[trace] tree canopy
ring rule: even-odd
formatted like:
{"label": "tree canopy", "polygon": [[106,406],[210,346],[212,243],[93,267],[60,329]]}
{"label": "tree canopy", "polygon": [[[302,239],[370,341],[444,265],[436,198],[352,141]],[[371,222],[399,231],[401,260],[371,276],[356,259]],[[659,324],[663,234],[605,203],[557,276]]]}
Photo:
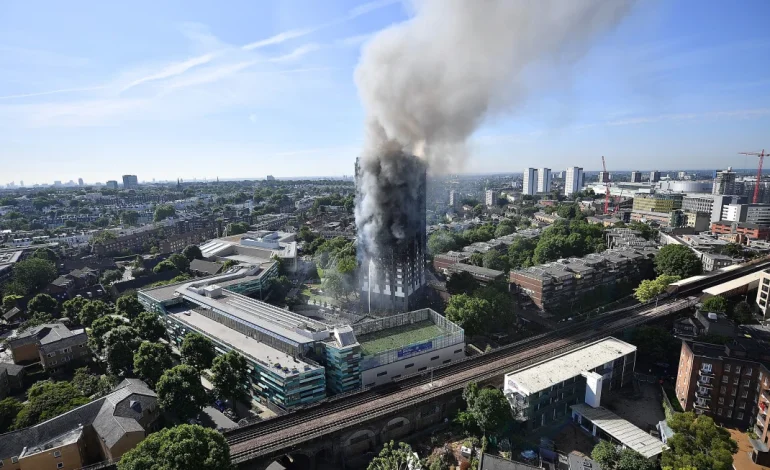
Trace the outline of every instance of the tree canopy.
{"label": "tree canopy", "polygon": [[159,222],[167,218],[175,216],[176,211],[173,205],[167,204],[158,204],[155,209],[153,219],[155,222]]}
{"label": "tree canopy", "polygon": [[174,367],[164,372],[157,383],[156,390],[160,407],[173,414],[183,421],[194,418],[205,404],[207,399],[207,393],[201,382],[201,378],[199,372],[191,366],[182,364]]}
{"label": "tree canopy", "polygon": [[727,300],[722,296],[715,296],[709,298],[702,302],[702,310],[706,312],[721,313],[726,313],[728,308],[728,304]]}
{"label": "tree canopy", "polygon": [[88,398],[82,396],[78,390],[69,382],[62,381],[56,382],[45,380],[34,384],[28,391],[27,395],[28,401],[22,410],[17,415],[14,426],[15,429],[25,428],[57,416],[88,402]]}
{"label": "tree canopy", "polygon": [[691,249],[684,245],[670,244],[665,246],[660,250],[655,258],[655,269],[658,274],[664,274],[673,276],[677,276],[682,279],[701,274],[702,272],[702,264],[698,257]]}
{"label": "tree canopy", "polygon": [[492,306],[487,300],[473,297],[467,294],[460,294],[451,296],[445,312],[447,319],[458,324],[464,329],[466,334],[471,335],[479,333],[483,330],[485,320],[492,318],[494,314]]}
{"label": "tree canopy", "polygon": [[162,338],[166,337],[166,330],[164,325],[158,315],[152,312],[143,311],[131,321],[131,325],[137,332],[141,338],[151,342],[155,342]]}
{"label": "tree canopy", "polygon": [[214,360],[211,368],[212,378],[212,383],[217,394],[221,397],[232,399],[233,405],[236,400],[244,400],[248,395],[244,387],[247,378],[248,370],[248,365],[246,359],[236,351],[231,351],[225,354],[217,356]]}
{"label": "tree canopy", "polygon": [[178,271],[182,272],[186,272],[189,268],[190,264],[190,260],[184,255],[179,253],[176,253],[171,255],[168,259],[168,261],[172,262]]}
{"label": "tree canopy", "polygon": [[591,458],[599,463],[602,469],[613,470],[656,470],[657,466],[651,461],[638,452],[628,448],[620,450],[613,444],[602,439],[594,448],[591,454]]}
{"label": "tree canopy", "polygon": [[463,271],[451,274],[446,283],[446,287],[448,292],[453,295],[460,294],[470,294],[476,290],[479,286],[479,282],[474,278],[472,274],[466,271]]}
{"label": "tree canopy", "polygon": [[182,254],[191,262],[196,259],[203,259],[203,255],[200,249],[197,245],[189,245],[183,249]]}
{"label": "tree canopy", "polygon": [[366,470],[408,470],[419,467],[419,459],[415,454],[411,447],[407,443],[399,442],[397,446],[393,440],[384,445],[379,455],[372,460]]}
{"label": "tree canopy", "polygon": [[118,470],[187,470],[191,469],[202,470],[230,470],[234,468],[230,461],[230,454],[229,447],[223,435],[214,430],[195,425],[184,424],[164,429],[149,435],[136,447],[123,455],[118,465]]}
{"label": "tree canopy", "polygon": [[668,447],[663,453],[661,463],[662,467],[675,469],[690,468],[718,470],[730,470],[734,467],[732,455],[738,451],[737,443],[731,439],[730,434],[727,430],[716,425],[711,417],[703,415],[697,416],[692,412],[673,414],[667,421],[674,434],[667,442]]}
{"label": "tree canopy", "polygon": [[137,296],[134,292],[129,294],[125,294],[117,299],[115,303],[115,309],[116,313],[125,317],[130,320],[136,318],[140,313],[144,311],[144,308],[138,300]]}
{"label": "tree canopy", "polygon": [[180,349],[183,363],[191,366],[198,371],[201,371],[210,368],[216,354],[213,345],[209,339],[195,332],[190,332],[185,336]]}
{"label": "tree canopy", "polygon": [[101,354],[104,344],[105,339],[108,333],[119,326],[125,325],[125,322],[121,319],[114,316],[106,315],[93,321],[88,339],[89,346],[96,354]]}
{"label": "tree canopy", "polygon": [[32,257],[28,259],[18,262],[13,265],[11,282],[9,282],[5,289],[5,294],[15,294],[25,296],[41,290],[57,277],[57,270],[54,263],[45,259]]}
{"label": "tree canopy", "polygon": [[78,315],[78,319],[81,324],[85,326],[90,327],[95,320],[104,316],[113,311],[107,304],[100,300],[85,301],[87,302],[82,307]]}
{"label": "tree canopy", "polygon": [[653,362],[675,362],[679,354],[681,347],[681,342],[674,337],[667,329],[660,326],[639,326],[632,332],[631,343],[637,346],[639,356],[648,358]]}
{"label": "tree canopy", "polygon": [[173,364],[170,347],[166,343],[143,341],[133,356],[133,366],[136,374],[152,386],[156,384],[165,371],[171,368]]}
{"label": "tree canopy", "polygon": [[52,315],[58,310],[58,302],[54,298],[47,294],[38,294],[30,300],[27,306],[28,312],[35,313],[37,312]]}
{"label": "tree canopy", "polygon": [[133,368],[133,360],[134,352],[139,347],[140,341],[139,335],[135,329],[126,325],[122,325],[116,327],[109,332],[104,341],[105,349],[105,358],[111,373],[118,376],[131,374]]}
{"label": "tree canopy", "polygon": [[659,275],[656,279],[650,280],[643,280],[634,291],[635,298],[641,302],[647,302],[654,299],[660,294],[664,293],[669,284],[676,282],[681,279],[677,276],[665,275]]}

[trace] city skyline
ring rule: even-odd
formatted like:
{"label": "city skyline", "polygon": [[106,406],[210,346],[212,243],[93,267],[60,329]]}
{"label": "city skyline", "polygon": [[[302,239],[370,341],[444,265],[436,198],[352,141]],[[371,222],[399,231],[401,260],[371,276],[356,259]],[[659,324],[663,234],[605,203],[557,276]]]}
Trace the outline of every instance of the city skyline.
{"label": "city skyline", "polygon": [[[409,19],[413,7],[394,0],[368,2],[341,0],[320,6],[307,0],[287,2],[233,3],[222,9],[203,4],[152,6],[153,16],[145,15],[151,4],[94,5],[86,18],[67,4],[52,4],[44,10],[19,2],[0,6],[0,63],[5,73],[0,79],[0,137],[4,183],[23,180],[27,186],[61,180],[108,181],[133,173],[161,180],[253,177],[348,176],[363,141],[363,114],[352,78],[362,46],[373,33]],[[569,70],[537,72],[525,103],[513,111],[495,116],[471,137],[468,164],[451,172],[472,174],[514,172],[534,164],[559,170],[576,164],[588,170],[600,168],[600,155],[606,155],[609,170],[639,166],[658,170],[751,167],[754,160],[736,153],[767,148],[762,134],[770,122],[770,80],[764,79],[770,67],[760,59],[770,53],[770,40],[761,20],[770,12],[770,4],[757,0],[742,0],[740,9],[682,0],[668,3],[640,2],[615,30],[599,38],[590,51]]]}

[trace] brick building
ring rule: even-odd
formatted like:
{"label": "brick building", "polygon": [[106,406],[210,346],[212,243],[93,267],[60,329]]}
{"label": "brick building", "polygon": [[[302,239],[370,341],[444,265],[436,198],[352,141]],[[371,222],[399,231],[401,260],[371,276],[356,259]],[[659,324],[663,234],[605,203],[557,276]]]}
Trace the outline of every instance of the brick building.
{"label": "brick building", "polygon": [[744,429],[750,428],[755,419],[759,389],[761,362],[770,362],[770,352],[763,341],[740,337],[732,340],[725,345],[683,341],[676,385],[676,395],[683,409],[712,417],[717,423]]}
{"label": "brick building", "polygon": [[53,369],[64,366],[71,362],[91,356],[87,343],[87,335],[84,329],[70,330],[64,325],[59,323],[50,323],[41,325],[30,329],[9,340],[8,345],[15,363],[40,362],[44,369]]}
{"label": "brick building", "polygon": [[582,258],[571,258],[510,272],[510,281],[520,293],[527,295],[537,307],[543,310],[553,310],[579,302],[581,298],[595,294],[598,288],[615,288],[622,282],[636,286],[640,280],[648,277],[651,273],[654,250],[642,249],[618,248],[598,253],[590,254]]}
{"label": "brick building", "polygon": [[764,226],[748,223],[738,223],[726,221],[719,221],[711,224],[711,230],[712,234],[733,234],[742,235],[750,239],[759,240],[765,240],[770,238],[770,226]]}

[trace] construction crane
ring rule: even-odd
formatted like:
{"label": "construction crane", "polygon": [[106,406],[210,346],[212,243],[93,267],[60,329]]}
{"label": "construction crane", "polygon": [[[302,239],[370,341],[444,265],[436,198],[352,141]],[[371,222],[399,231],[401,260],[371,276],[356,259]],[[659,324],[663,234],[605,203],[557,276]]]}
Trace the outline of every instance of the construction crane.
{"label": "construction crane", "polygon": [[610,188],[609,175],[607,171],[606,166],[605,158],[606,157],[602,156],[603,174],[607,178],[605,195],[604,214],[609,214],[610,192]]}
{"label": "construction crane", "polygon": [[756,182],[753,195],[753,199],[752,203],[757,204],[759,200],[759,189],[762,175],[763,161],[765,155],[764,149],[760,152],[739,152],[739,154],[753,156],[757,156],[759,159]]}

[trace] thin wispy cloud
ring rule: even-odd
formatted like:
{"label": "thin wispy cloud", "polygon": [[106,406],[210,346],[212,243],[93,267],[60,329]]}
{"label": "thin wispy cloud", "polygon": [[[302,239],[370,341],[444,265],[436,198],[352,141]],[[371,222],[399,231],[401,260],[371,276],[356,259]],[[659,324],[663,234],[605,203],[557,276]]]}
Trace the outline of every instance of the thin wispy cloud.
{"label": "thin wispy cloud", "polygon": [[759,108],[755,109],[748,109],[725,111],[718,111],[698,113],[685,113],[665,114],[650,116],[645,116],[607,121],[602,124],[612,126],[618,126],[635,125],[664,122],[689,121],[707,119],[749,119],[763,117],[770,115],[770,108]]}
{"label": "thin wispy cloud", "polygon": [[63,94],[84,92],[100,90],[107,88],[106,86],[92,86],[88,87],[84,87],[68,88],[44,91],[10,95],[0,96],[0,100],[7,100],[25,98],[35,97],[59,94]]}
{"label": "thin wispy cloud", "polygon": [[321,47],[317,44],[313,43],[309,43],[298,47],[293,50],[287,54],[269,59],[270,62],[278,63],[283,62],[289,62],[298,59],[307,54],[317,50]]}
{"label": "thin wispy cloud", "polygon": [[372,32],[348,37],[340,39],[335,41],[335,45],[346,47],[356,47],[361,45],[373,37],[377,32]]}
{"label": "thin wispy cloud", "polygon": [[209,53],[203,55],[191,58],[182,62],[178,62],[167,65],[163,69],[156,73],[142,77],[129,83],[121,89],[122,92],[142,84],[154,81],[167,79],[183,74],[192,68],[207,64],[214,58],[214,54]]}
{"label": "thin wispy cloud", "polygon": [[353,8],[344,16],[316,26],[300,29],[293,29],[282,32],[261,40],[241,46],[243,50],[252,50],[272,45],[280,44],[284,42],[309,35],[323,29],[342,24],[353,20],[359,17],[398,2],[398,0],[375,0],[357,6]]}

